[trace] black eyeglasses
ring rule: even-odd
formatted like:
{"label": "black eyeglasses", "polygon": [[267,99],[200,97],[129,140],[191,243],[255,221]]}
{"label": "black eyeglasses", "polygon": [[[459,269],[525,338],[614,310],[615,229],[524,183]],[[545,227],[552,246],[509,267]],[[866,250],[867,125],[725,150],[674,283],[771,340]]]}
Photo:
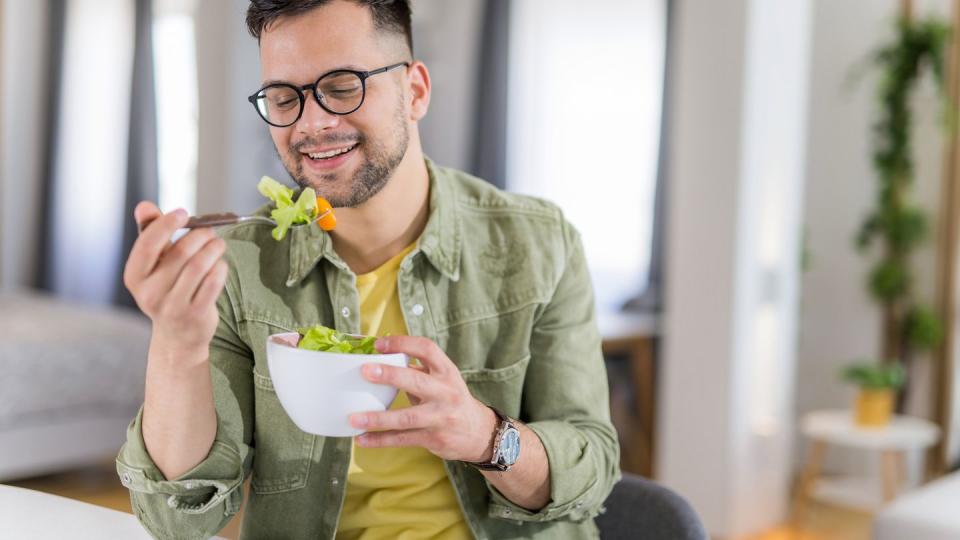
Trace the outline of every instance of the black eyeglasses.
{"label": "black eyeglasses", "polygon": [[370,71],[336,70],[324,74],[313,83],[299,87],[286,83],[277,83],[266,86],[248,98],[264,121],[275,127],[287,127],[296,123],[300,118],[304,109],[306,98],[305,91],[310,90],[319,105],[329,113],[337,115],[347,115],[359,109],[365,98],[365,87],[366,79],[374,75],[387,72],[402,66],[410,67],[408,62],[401,62]]}

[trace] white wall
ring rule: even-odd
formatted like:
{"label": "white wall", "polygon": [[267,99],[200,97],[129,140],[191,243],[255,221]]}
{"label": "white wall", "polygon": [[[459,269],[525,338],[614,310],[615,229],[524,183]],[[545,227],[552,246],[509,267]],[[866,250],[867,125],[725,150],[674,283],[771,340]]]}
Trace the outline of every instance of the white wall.
{"label": "white wall", "polygon": [[[737,1],[737,9],[719,5],[697,6],[686,2],[677,4],[671,45],[674,77],[671,118],[673,128],[669,142],[671,169],[667,214],[666,301],[670,307],[664,322],[665,337],[660,385],[661,401],[658,438],[658,477],[690,500],[708,527],[728,522],[725,500],[732,480],[725,473],[729,447],[703,443],[724,440],[730,424],[727,414],[730,385],[728,354],[731,349],[733,292],[727,285],[734,281],[734,267],[729,252],[735,241],[736,180],[739,169],[740,140],[726,130],[739,124],[742,86],[744,26],[743,1]],[[696,36],[728,43],[724,48],[697,48]],[[709,280],[702,265],[686,263],[698,257],[718,263],[710,265]],[[670,338],[688,331],[697,331],[697,339],[682,340]],[[682,182],[678,178],[710,178],[712,182]],[[697,309],[678,321],[686,303]],[[713,99],[703,99],[703,89],[710,87]],[[705,448],[713,449],[707,459],[702,459]],[[702,478],[701,482],[688,482],[687,477]],[[722,182],[716,178],[721,170],[726,177]],[[700,364],[682,359],[701,359]],[[706,9],[698,18],[698,9]],[[702,117],[710,120],[700,125]]]}
{"label": "white wall", "polygon": [[32,229],[39,226],[39,209],[41,178],[44,168],[38,150],[45,145],[46,73],[43,63],[47,56],[47,2],[4,1],[1,5],[0,32],[0,70],[0,117],[3,121],[0,125],[0,290],[23,286],[32,282],[36,270],[33,265],[38,243],[25,227]]}
{"label": "white wall", "polygon": [[[849,362],[879,354],[880,335],[879,310],[866,292],[865,280],[871,263],[854,249],[854,235],[875,198],[875,176],[870,162],[871,126],[876,113],[877,70],[865,70],[854,85],[856,66],[868,59],[868,55],[892,36],[891,23],[900,3],[895,0],[866,0],[848,1],[816,0],[814,14],[805,221],[807,243],[813,266],[803,276],[798,354],[796,411],[799,416],[816,409],[849,407],[856,390],[840,381],[838,371]],[[917,100],[918,126],[914,131],[918,173],[916,188],[917,200],[935,216],[940,179],[940,132],[937,126],[939,103],[930,84],[923,84]],[[934,277],[933,242],[918,254],[917,287],[920,298],[931,301]],[[862,455],[849,455],[831,450],[825,467],[832,471],[875,468],[873,462],[864,462]],[[909,410],[917,415],[929,412],[929,393],[916,391]],[[931,10],[947,13],[948,0],[917,2],[918,14]]]}
{"label": "white wall", "polygon": [[666,257],[667,284],[657,461],[659,478],[688,498],[700,513],[709,532],[716,537],[739,538],[779,524],[786,516],[791,468],[790,453],[793,435],[792,389],[799,262],[799,223],[804,157],[810,2],[806,0],[783,1],[774,6],[763,0],[740,0],[721,3],[679,2],[672,39],[674,75],[670,122]]}

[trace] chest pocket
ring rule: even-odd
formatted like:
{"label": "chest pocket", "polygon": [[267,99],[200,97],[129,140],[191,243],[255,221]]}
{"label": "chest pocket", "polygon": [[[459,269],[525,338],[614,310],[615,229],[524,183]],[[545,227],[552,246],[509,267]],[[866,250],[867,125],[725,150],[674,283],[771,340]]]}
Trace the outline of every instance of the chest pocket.
{"label": "chest pocket", "polygon": [[496,408],[509,416],[516,417],[520,415],[522,391],[527,368],[531,357],[527,354],[518,360],[504,367],[488,369],[476,369],[460,371],[462,376],[473,396],[480,401]]}

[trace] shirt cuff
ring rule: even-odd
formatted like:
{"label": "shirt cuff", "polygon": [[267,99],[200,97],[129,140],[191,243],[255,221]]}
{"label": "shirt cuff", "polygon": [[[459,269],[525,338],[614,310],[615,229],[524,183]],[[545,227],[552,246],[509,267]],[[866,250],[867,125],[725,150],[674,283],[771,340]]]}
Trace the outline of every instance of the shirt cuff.
{"label": "shirt cuff", "polygon": [[207,457],[193,468],[174,480],[167,480],[149,455],[142,437],[142,421],[143,407],[127,429],[127,439],[116,460],[117,471],[122,484],[130,490],[138,493],[168,495],[166,501],[169,507],[188,514],[201,514],[226,501],[224,513],[230,515],[237,512],[242,501],[243,466],[240,455],[229,443],[216,438]]}
{"label": "shirt cuff", "polygon": [[581,429],[563,421],[540,421],[526,424],[540,439],[546,451],[549,467],[551,501],[535,513],[513,503],[497,490],[490,482],[486,482],[491,495],[489,513],[490,517],[518,521],[542,522],[563,519],[581,521],[595,517],[602,512],[602,505],[611,485],[619,479],[619,466],[613,467],[616,472],[607,475],[608,468],[602,464],[603,454],[598,448],[590,448],[591,442],[583,433]]}

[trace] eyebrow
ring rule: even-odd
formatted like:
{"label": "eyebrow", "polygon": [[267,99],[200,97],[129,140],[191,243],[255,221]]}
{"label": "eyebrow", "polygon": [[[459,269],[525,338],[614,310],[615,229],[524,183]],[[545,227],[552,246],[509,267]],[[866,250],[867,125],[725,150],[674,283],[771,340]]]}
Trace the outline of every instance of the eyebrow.
{"label": "eyebrow", "polygon": [[[368,70],[356,65],[350,64],[346,64],[323,72],[314,79],[311,83],[316,81],[322,76],[329,73],[344,70],[364,72]],[[272,79],[261,82],[261,88],[276,84],[287,84],[295,86],[301,86],[286,80]]]}

